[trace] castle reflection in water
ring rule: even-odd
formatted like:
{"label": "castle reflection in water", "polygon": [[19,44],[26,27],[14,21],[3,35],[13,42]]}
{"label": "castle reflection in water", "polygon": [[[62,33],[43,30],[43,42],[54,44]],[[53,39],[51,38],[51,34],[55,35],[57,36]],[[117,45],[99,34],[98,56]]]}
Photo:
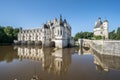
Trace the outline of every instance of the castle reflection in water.
{"label": "castle reflection in water", "polygon": [[57,75],[65,73],[68,69],[68,68],[71,63],[71,54],[74,53],[74,49],[73,48],[69,49],[60,49],[56,50],[56,48],[48,48],[32,47],[17,47],[19,59],[22,61],[24,59],[28,59],[36,61],[40,61],[43,70],[48,72],[49,73],[59,74]]}
{"label": "castle reflection in water", "polygon": [[100,71],[98,72],[103,72],[103,71],[107,72],[111,69],[120,70],[120,54],[116,56],[114,55],[109,54],[111,55],[107,54],[109,55],[104,54],[101,54],[94,50],[93,51],[94,64],[96,65],[96,70]]}
{"label": "castle reflection in water", "polygon": [[102,72],[104,71],[108,72],[110,68],[111,69],[120,70],[120,56],[116,56],[108,55],[101,54],[90,48],[91,49],[84,49],[83,47],[81,48],[69,48],[71,49],[67,48],[63,49],[49,48],[33,47],[17,47],[19,59],[22,61],[23,59],[27,59],[31,60],[38,61],[41,63],[43,71],[45,71],[49,73],[59,74],[57,75],[63,74],[67,72],[70,65],[72,61],[72,54],[76,54],[75,53],[79,55],[91,55],[92,52],[93,57],[93,61],[95,65],[95,67],[98,72]]}
{"label": "castle reflection in water", "polygon": [[107,72],[111,70],[109,69],[111,69],[114,70],[112,69],[120,71],[120,55],[119,53],[116,57],[113,52],[113,54],[109,53],[111,54],[107,53],[109,54],[106,54],[102,53],[104,54],[99,53],[93,49],[92,48],[88,48],[82,47],[77,50],[78,55],[82,55],[81,54],[83,55],[88,54],[86,55],[91,55],[92,53],[93,57],[93,61],[95,65],[96,70],[99,72],[103,72],[103,71]]}

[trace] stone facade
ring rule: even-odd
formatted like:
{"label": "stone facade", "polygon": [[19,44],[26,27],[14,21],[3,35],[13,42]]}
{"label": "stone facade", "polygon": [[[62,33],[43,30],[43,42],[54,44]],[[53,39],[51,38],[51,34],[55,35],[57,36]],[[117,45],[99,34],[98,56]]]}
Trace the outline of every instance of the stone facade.
{"label": "stone facade", "polygon": [[95,22],[94,33],[95,36],[104,36],[106,40],[107,39],[110,38],[108,36],[109,32],[108,31],[108,27],[109,23],[108,20],[104,20],[102,23],[101,18],[98,18],[98,21]]}
{"label": "stone facade", "polygon": [[66,20],[67,19],[62,20],[62,16],[61,15],[59,21],[56,17],[53,21],[48,21],[47,23],[42,25],[41,28],[31,29],[26,30],[22,30],[22,28],[21,28],[19,33],[18,34],[18,41],[22,43],[23,44],[29,44],[33,43],[38,44],[38,43],[43,45],[45,46],[49,46],[50,43],[53,42],[55,43],[55,47],[61,48],[69,46],[74,46],[74,40],[71,35],[71,27]]}

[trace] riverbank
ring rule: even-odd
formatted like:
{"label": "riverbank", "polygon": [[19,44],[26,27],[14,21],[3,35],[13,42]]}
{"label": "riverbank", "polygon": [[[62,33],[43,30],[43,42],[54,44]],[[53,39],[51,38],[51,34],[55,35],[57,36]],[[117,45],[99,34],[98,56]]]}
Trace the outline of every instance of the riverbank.
{"label": "riverbank", "polygon": [[14,44],[12,43],[0,43],[0,46],[8,46]]}

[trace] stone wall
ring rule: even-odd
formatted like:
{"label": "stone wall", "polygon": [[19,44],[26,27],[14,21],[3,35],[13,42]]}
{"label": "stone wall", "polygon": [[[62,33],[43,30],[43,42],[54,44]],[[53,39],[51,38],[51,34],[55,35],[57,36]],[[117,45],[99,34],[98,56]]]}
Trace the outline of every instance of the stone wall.
{"label": "stone wall", "polygon": [[92,42],[92,46],[91,47],[97,51],[102,54],[113,55],[115,55],[120,56],[120,41],[114,40],[100,40],[96,41],[98,40],[93,40]]}

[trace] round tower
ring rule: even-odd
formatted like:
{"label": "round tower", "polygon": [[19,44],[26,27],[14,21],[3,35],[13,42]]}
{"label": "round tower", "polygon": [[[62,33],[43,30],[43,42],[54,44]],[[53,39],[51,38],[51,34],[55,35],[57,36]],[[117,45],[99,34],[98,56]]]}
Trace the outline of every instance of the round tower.
{"label": "round tower", "polygon": [[109,24],[108,20],[105,20],[103,23],[104,31],[105,39],[108,39],[109,37],[109,33],[108,28]]}
{"label": "round tower", "polygon": [[105,20],[103,23],[104,28],[108,28],[109,24],[108,20]]}

